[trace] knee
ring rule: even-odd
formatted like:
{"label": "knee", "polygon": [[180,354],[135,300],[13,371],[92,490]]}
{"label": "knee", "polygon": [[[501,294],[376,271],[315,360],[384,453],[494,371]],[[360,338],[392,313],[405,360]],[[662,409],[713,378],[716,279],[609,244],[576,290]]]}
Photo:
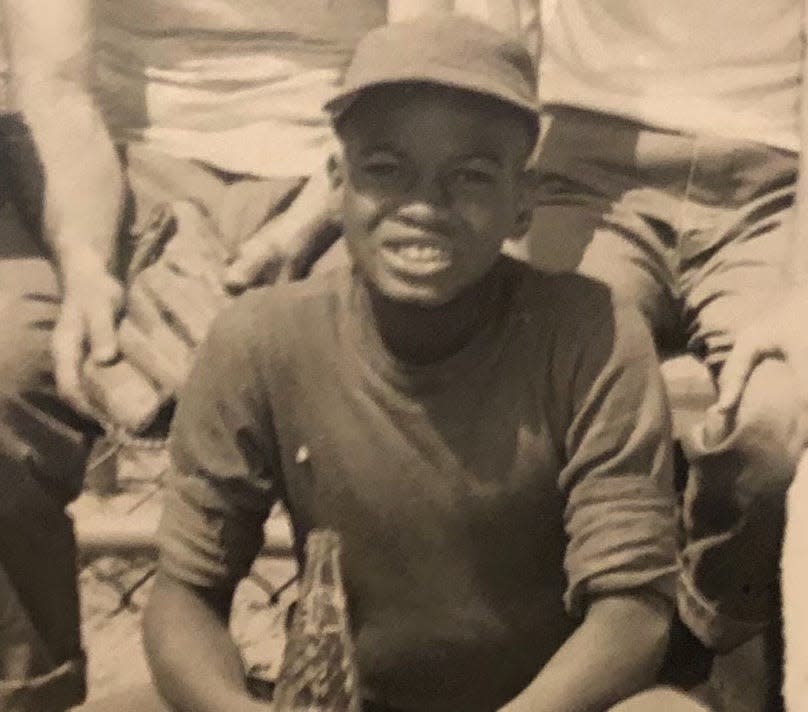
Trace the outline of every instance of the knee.
{"label": "knee", "polygon": [[735,437],[737,451],[759,471],[766,475],[765,487],[773,487],[779,493],[783,493],[793,479],[797,464],[804,449],[808,432],[805,415],[802,411],[796,398],[797,386],[792,372],[780,361],[767,359],[755,368],[747,384],[736,417]]}
{"label": "knee", "polygon": [[59,314],[60,304],[55,274],[52,266],[43,256],[29,255],[12,260],[0,259],[0,322],[3,326],[3,337],[0,341],[0,396],[25,393],[51,383],[52,363],[50,353],[52,331]]}
{"label": "knee", "polygon": [[[3,324],[3,338],[0,342],[0,402],[6,402],[41,388],[52,381],[51,375],[50,336],[55,317],[55,306],[51,315],[38,314],[26,319],[26,314],[31,312],[27,305],[20,304],[21,299],[16,297],[10,298],[0,292],[0,320]],[[35,311],[44,312],[39,306]]]}
{"label": "knee", "polygon": [[[0,290],[0,321],[3,325],[3,337],[0,341],[0,481],[26,479],[32,471],[37,471],[41,481],[59,482],[60,498],[67,500],[75,491],[80,478],[76,472],[81,466],[85,446],[83,433],[77,426],[78,420],[56,394],[50,353],[51,327],[57,311],[57,304],[38,303],[28,295],[9,295]],[[0,510],[6,511],[11,505],[5,501]],[[62,485],[71,493],[61,493]]]}
{"label": "knee", "polygon": [[657,687],[638,694],[610,708],[609,712],[647,712],[653,709],[666,709],[670,712],[705,712],[706,708],[683,692],[670,687]]}

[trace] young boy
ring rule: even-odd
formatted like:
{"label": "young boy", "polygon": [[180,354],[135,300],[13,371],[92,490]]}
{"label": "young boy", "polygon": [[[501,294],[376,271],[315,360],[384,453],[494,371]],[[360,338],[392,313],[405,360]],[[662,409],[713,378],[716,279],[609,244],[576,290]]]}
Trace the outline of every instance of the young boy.
{"label": "young boy", "polygon": [[474,21],[438,14],[372,31],[357,49],[341,94],[327,105],[343,148],[331,167],[333,181],[341,187],[345,234],[353,265],[294,285],[250,293],[219,319],[200,353],[172,424],[173,471],[161,530],[162,562],[145,620],[145,640],[157,686],[172,708],[197,711],[266,709],[246,692],[239,657],[226,627],[234,587],[246,575],[261,545],[262,523],[278,498],[288,507],[298,548],[313,527],[333,527],[343,540],[343,564],[365,709],[406,711],[603,710],[652,683],[666,645],[675,575],[675,531],[668,415],[653,346],[637,314],[614,311],[608,291],[583,277],[543,275],[500,255],[502,243],[529,223],[524,168],[537,134],[533,66],[522,48]]}

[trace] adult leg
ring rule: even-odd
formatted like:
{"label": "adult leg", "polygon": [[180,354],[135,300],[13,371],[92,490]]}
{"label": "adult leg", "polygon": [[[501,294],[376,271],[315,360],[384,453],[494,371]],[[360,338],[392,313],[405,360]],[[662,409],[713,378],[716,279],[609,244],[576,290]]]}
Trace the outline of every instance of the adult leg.
{"label": "adult leg", "polygon": [[[617,303],[634,306],[643,314],[662,349],[676,348],[674,336],[677,330],[679,306],[673,278],[676,245],[670,216],[678,199],[679,186],[675,180],[655,184],[642,182],[646,168],[640,164],[644,159],[638,146],[658,138],[638,125],[609,115],[556,107],[545,121],[546,128],[537,162],[537,179],[533,191],[534,217],[527,237],[508,246],[508,252],[540,269],[551,271],[577,271],[605,283],[611,288]],[[665,179],[676,172],[686,175],[688,156],[686,142],[661,135],[661,145],[654,157],[665,170],[658,173]]]}
{"label": "adult leg", "polygon": [[[553,108],[537,162],[534,221],[527,239],[514,246],[516,253],[541,269],[579,271],[609,284],[617,302],[636,305],[649,323],[661,352],[677,352],[686,342],[681,333],[681,303],[677,278],[683,207],[694,157],[694,138],[655,130],[615,117],[577,110]],[[662,676],[663,680],[690,687],[704,680],[709,669],[710,655],[681,622],[676,619]]]}
{"label": "adult leg", "polygon": [[[76,552],[72,524],[63,507],[80,489],[93,426],[76,415],[59,398],[54,387],[50,355],[50,334],[59,310],[58,290],[52,267],[20,223],[9,203],[0,212],[0,322],[3,326],[3,337],[0,341],[0,549],[0,564],[9,586],[49,654],[54,669],[61,668],[65,693],[64,708],[80,700],[83,693],[83,656],[81,648],[76,577]],[[0,681],[0,688],[35,688],[43,682],[35,666],[20,679]],[[25,709],[40,710],[34,702]]]}
{"label": "adult leg", "polygon": [[808,559],[808,455],[803,455],[794,480],[788,492],[787,520],[784,539],[782,562],[782,598],[785,648],[784,685],[784,697],[787,710],[798,710],[808,697],[808,611],[805,606],[808,595],[808,576],[806,576],[805,563]]}
{"label": "adult leg", "polygon": [[140,144],[131,144],[123,150],[130,196],[127,230],[135,240],[148,223],[152,212],[158,205],[181,200],[192,202],[213,221],[226,248],[232,252],[258,229],[289,206],[303,185],[303,178],[286,178],[270,179],[225,173],[211,166],[187,159],[173,157]]}
{"label": "adult leg", "polygon": [[[691,471],[686,492],[684,526],[686,539],[679,599],[681,615],[704,642],[719,650],[727,650],[765,628],[776,616],[779,606],[778,572],[784,519],[785,493],[791,481],[804,441],[806,428],[794,398],[795,385],[791,371],[781,362],[768,358],[752,372],[727,438],[710,443],[711,435],[699,427],[685,441]],[[705,190],[712,182],[720,192],[732,184],[734,195],[719,195],[724,205],[733,200],[736,204],[714,214],[713,226],[691,231],[692,241],[685,249],[683,266],[691,349],[706,360],[714,373],[718,373],[736,332],[752,319],[762,318],[783,287],[785,262],[793,230],[793,198],[796,157],[762,147],[705,140],[703,152],[706,173],[700,187]],[[729,173],[718,171],[711,155],[733,156]]]}
{"label": "adult leg", "polygon": [[693,698],[678,690],[668,687],[658,687],[638,694],[610,708],[609,712],[708,712],[708,708],[702,705]]}
{"label": "adult leg", "polygon": [[19,711],[36,710],[42,712],[60,712],[82,699],[84,688],[83,669],[72,660],[56,666],[49,650],[36,628],[3,569],[0,567],[0,710]]}
{"label": "adult leg", "polygon": [[35,239],[41,241],[44,179],[36,147],[21,114],[0,114],[0,182],[3,186],[0,190],[7,192],[29,234]]}
{"label": "adult leg", "polygon": [[[760,693],[762,709],[782,709],[779,697],[781,665],[779,570],[786,493],[806,437],[806,425],[796,405],[794,376],[782,362],[768,358],[753,371],[726,438],[711,428],[697,427],[684,440],[691,467],[685,495],[683,525],[685,540],[678,600],[680,614],[697,636],[716,651],[734,651],[718,659],[715,672],[725,690],[745,689],[744,702]],[[684,246],[682,267],[691,350],[704,359],[717,375],[738,330],[753,319],[766,318],[767,310],[785,284],[784,269],[793,230],[793,196],[797,157],[758,145],[703,138],[700,161],[695,166],[693,191],[709,196],[713,218],[702,225],[696,209],[689,243]],[[749,679],[758,678],[762,693],[749,686]]]}
{"label": "adult leg", "polygon": [[72,712],[171,712],[171,708],[162,699],[154,686],[143,686],[136,688],[130,689],[86,703],[77,708]]}

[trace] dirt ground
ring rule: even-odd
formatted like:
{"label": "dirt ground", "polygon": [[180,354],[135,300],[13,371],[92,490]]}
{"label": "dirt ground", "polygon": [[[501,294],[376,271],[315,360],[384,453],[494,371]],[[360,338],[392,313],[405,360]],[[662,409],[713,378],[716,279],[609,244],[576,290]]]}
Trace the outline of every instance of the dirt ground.
{"label": "dirt ground", "polygon": [[[160,481],[165,463],[163,453],[128,451],[118,457],[118,491],[104,496],[87,491],[71,506],[81,550],[79,579],[84,645],[88,655],[88,700],[100,699],[109,694],[149,683],[150,677],[143,652],[140,628],[142,611],[152,585],[156,556],[144,547],[157,525],[161,503]],[[239,587],[234,605],[231,627],[248,670],[253,676],[274,679],[282,654],[284,641],[283,626],[287,608],[296,595],[293,580],[296,568],[291,558],[262,556],[256,563],[250,576]]]}

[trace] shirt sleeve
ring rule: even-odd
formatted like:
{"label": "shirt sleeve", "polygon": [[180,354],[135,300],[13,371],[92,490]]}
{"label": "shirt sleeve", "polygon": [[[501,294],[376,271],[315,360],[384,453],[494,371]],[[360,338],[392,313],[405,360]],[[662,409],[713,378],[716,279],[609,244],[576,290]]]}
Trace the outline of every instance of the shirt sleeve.
{"label": "shirt sleeve", "polygon": [[592,597],[647,587],[673,599],[676,573],[676,518],[670,414],[656,352],[642,317],[633,310],[623,309],[614,313],[578,342],[583,345],[569,367],[574,413],[566,434],[566,464],[561,473],[560,486],[566,498],[565,521],[568,540],[565,564],[568,581],[564,602],[572,616],[581,617]]}
{"label": "shirt sleeve", "polygon": [[195,586],[220,589],[233,586],[247,574],[263,542],[263,525],[275,497],[270,469],[275,449],[271,413],[251,347],[252,326],[242,311],[227,310],[215,321],[206,342],[199,347],[194,367],[180,395],[170,434],[171,462],[166,485],[164,510],[158,534],[161,568],[175,578]]}

